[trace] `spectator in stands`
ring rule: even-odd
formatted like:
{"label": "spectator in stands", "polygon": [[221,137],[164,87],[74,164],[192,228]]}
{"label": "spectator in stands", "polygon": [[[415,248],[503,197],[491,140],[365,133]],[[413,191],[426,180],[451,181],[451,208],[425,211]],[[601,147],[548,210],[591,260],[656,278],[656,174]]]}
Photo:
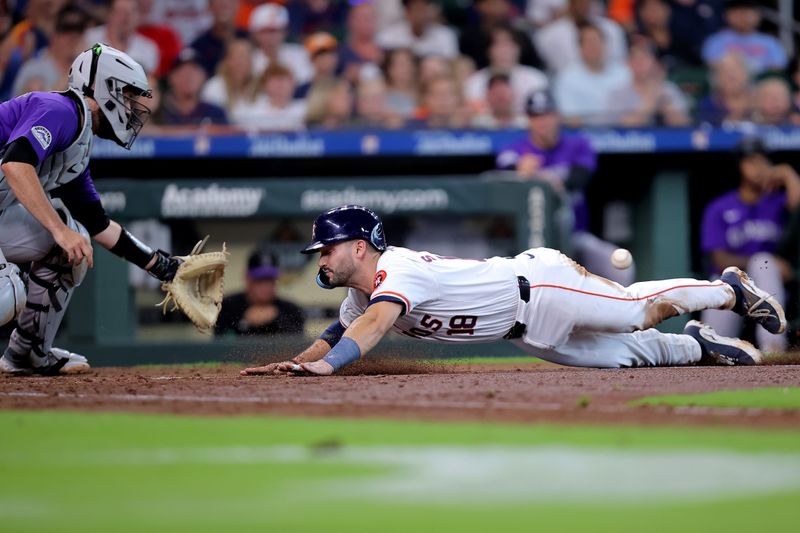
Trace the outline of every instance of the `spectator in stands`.
{"label": "spectator in stands", "polygon": [[341,79],[329,79],[314,86],[308,94],[307,101],[306,125],[310,128],[337,129],[349,127],[352,121],[354,105],[354,99],[352,86],[348,81]]}
{"label": "spectator in stands", "polygon": [[[775,254],[789,212],[800,208],[800,178],[793,168],[786,164],[773,165],[762,142],[755,138],[745,138],[737,146],[735,151],[740,179],[738,189],[726,193],[709,203],[703,215],[701,230],[701,249],[706,258],[708,274],[718,277],[722,270],[731,265],[746,269],[757,285],[774,296],[782,305],[785,301],[784,284],[794,278],[794,271],[785,259]],[[718,311],[704,311],[702,319],[714,328],[721,336],[737,336],[742,324],[737,316],[729,317]],[[788,346],[785,335],[773,335],[756,326],[756,342],[763,351],[782,351]]]}
{"label": "spectator in stands", "polygon": [[673,16],[673,10],[670,3],[666,0],[640,0],[635,3],[636,27],[636,32],[650,38],[656,47],[658,58],[666,67],[669,72],[677,67],[702,65],[700,54],[700,48],[702,41],[684,24],[678,18]]}
{"label": "spectator in stands", "polygon": [[726,55],[712,67],[711,76],[711,92],[697,104],[697,115],[698,121],[715,126],[719,126],[725,123],[734,123],[749,120],[752,110],[752,96],[751,77],[744,59],[737,53],[733,52]]}
{"label": "spectator in stands", "polygon": [[418,116],[407,123],[409,127],[420,127],[436,129],[465,128],[469,123],[469,113],[463,101],[461,93],[457,89],[455,82],[451,77],[440,77],[432,80],[424,87],[421,101],[422,105],[418,112]]}
{"label": "spectator in stands", "polygon": [[589,24],[595,26],[601,31],[604,38],[606,53],[606,59],[609,64],[622,65],[626,59],[626,44],[624,31],[617,23],[603,16],[597,14],[592,10],[595,6],[593,0],[569,0],[567,15],[559,18],[539,29],[533,36],[539,55],[543,58],[549,72],[556,73],[579,62],[581,57],[579,41],[579,27]]}
{"label": "spectator in stands", "polygon": [[351,6],[347,16],[346,25],[346,40],[339,48],[339,72],[353,84],[358,80],[361,65],[366,63],[378,65],[383,61],[383,52],[377,43],[378,20],[375,2],[365,0]]}
{"label": "spectator in stands", "polygon": [[613,116],[612,122],[620,125],[632,127],[655,126],[686,126],[689,122],[689,103],[686,97],[675,84],[665,79],[665,68],[657,60],[654,47],[648,38],[640,36],[631,39],[628,55],[628,64],[631,74],[631,82],[615,90],[610,93],[609,105]]}
{"label": "spectator in stands", "polygon": [[148,38],[154,42],[158,48],[159,52],[159,63],[155,73],[159,78],[167,74],[176,58],[183,48],[183,44],[179,33],[169,25],[164,23],[162,19],[152,18],[154,3],[158,0],[138,0],[141,23],[136,30],[136,32]]}
{"label": "spectator in stands", "polygon": [[[209,0],[155,0],[150,16],[150,20],[174,29],[178,33],[181,43],[191,43],[199,36],[202,31],[212,23],[212,15],[209,9]],[[235,5],[237,0],[228,0]],[[103,0],[89,0],[93,1],[105,1]]]}
{"label": "spectator in stands", "polygon": [[562,17],[567,16],[569,11],[568,6],[568,0],[527,0],[525,13],[526,17],[535,27],[539,28],[548,24]]}
{"label": "spectator in stands", "polygon": [[215,328],[215,335],[219,336],[228,334],[248,335],[303,334],[305,319],[304,311],[295,304],[277,297],[277,283],[280,274],[275,255],[266,250],[255,250],[248,259],[244,291],[223,298],[221,310]]}
{"label": "spectator in stands", "polygon": [[[201,92],[201,99],[208,102],[224,108],[229,117],[240,102],[251,98],[256,80],[253,71],[252,64],[253,46],[248,38],[235,39],[228,44],[225,55],[218,67],[218,73],[212,77],[205,83]],[[202,64],[198,56],[198,63]],[[196,53],[196,49],[190,48]]]}
{"label": "spectator in stands", "polygon": [[55,29],[48,46],[41,50],[39,54],[25,62],[16,77],[12,91],[14,96],[33,91],[60,91],[66,89],[69,69],[76,56],[86,48],[83,35],[88,23],[88,18],[82,10],[70,5],[66,5],[57,13]]}
{"label": "spectator in stands", "polygon": [[561,121],[555,100],[547,89],[530,94],[527,100],[526,110],[528,115],[528,135],[500,150],[496,161],[497,169],[514,171],[519,178],[529,180],[538,180],[546,182],[558,193],[567,193],[573,204],[574,212],[573,239],[574,259],[592,272],[627,286],[635,280],[635,269],[617,270],[611,264],[611,255],[617,246],[601,239],[589,232],[589,215],[584,192],[597,167],[597,156],[586,137],[561,132]]}
{"label": "spectator in stands", "polygon": [[451,61],[451,70],[453,78],[456,84],[456,87],[460,94],[465,94],[467,80],[477,72],[473,61],[469,56],[463,55],[459,55],[458,57]]}
{"label": "spectator in stands", "polygon": [[105,24],[91,28],[86,32],[86,38],[89,43],[101,42],[125,52],[142,65],[147,74],[157,72],[160,60],[159,50],[156,44],[150,39],[136,32],[141,20],[137,0],[112,0]]}
{"label": "spectator in stands", "polygon": [[374,128],[389,129],[402,127],[404,123],[404,118],[394,112],[387,106],[387,91],[385,81],[380,77],[362,79],[356,87],[355,117],[352,125],[362,128]]}
{"label": "spectator in stands", "polygon": [[528,120],[516,109],[514,90],[509,75],[502,73],[491,75],[487,83],[486,98],[487,109],[473,117],[471,125],[476,128],[485,129],[525,128]]}
{"label": "spectator in stands", "polygon": [[50,38],[54,31],[57,11],[65,4],[64,0],[29,0],[24,6],[25,17],[13,26],[4,37],[0,46],[0,100],[5,100],[12,96],[12,90],[16,76],[24,62],[35,56],[49,44]]}
{"label": "spectator in stands", "polygon": [[302,42],[309,36],[315,33],[322,32],[329,33],[339,37],[342,33],[344,22],[347,14],[346,3],[340,0],[296,0],[286,3],[289,14],[289,36],[297,41]]}
{"label": "spectator in stands", "polygon": [[286,42],[289,21],[287,9],[279,4],[266,3],[258,6],[252,11],[249,22],[250,33],[255,43],[256,47],[254,58],[254,70],[258,73],[264,72],[264,69],[273,64],[278,63],[291,70],[295,83],[301,84],[310,80],[313,73],[308,54],[302,45]]}
{"label": "spectator in stands", "polygon": [[727,0],[725,4],[725,16],[727,27],[709,37],[703,45],[702,56],[706,64],[714,65],[730,52],[737,52],[743,56],[752,75],[756,75],[768,70],[781,70],[785,68],[788,62],[786,53],[780,43],[775,37],[758,31],[761,20],[759,1],[755,0]]}
{"label": "spectator in stands", "polygon": [[156,115],[156,123],[167,126],[223,126],[228,124],[228,118],[224,109],[217,105],[205,102],[200,97],[201,91],[206,80],[205,71],[197,60],[193,49],[187,48],[180,53],[166,79],[167,88],[162,98],[161,105]]}
{"label": "spectator in stands", "polygon": [[565,122],[571,126],[610,124],[613,120],[610,98],[614,91],[630,84],[631,74],[627,65],[606,61],[606,47],[605,34],[596,26],[588,24],[579,27],[580,60],[565,69],[557,75],[554,85],[554,94]]}
{"label": "spectator in stands", "polygon": [[301,99],[306,97],[312,85],[318,83],[323,80],[336,77],[336,73],[338,62],[338,42],[336,38],[329,33],[323,32],[317,32],[307,37],[303,43],[310,57],[314,73],[311,80],[298,86],[295,91],[295,98]]}
{"label": "spectator in stands", "polygon": [[726,0],[669,0],[671,9],[671,18],[673,22],[673,27],[678,29],[695,42],[695,46],[699,51],[708,36],[721,29],[724,25],[724,4]]}
{"label": "spectator in stands", "polygon": [[378,44],[385,50],[396,48],[410,48],[419,57],[434,55],[441,56],[448,59],[453,59],[459,54],[456,33],[450,28],[437,22],[439,15],[439,7],[438,2],[431,0],[403,0],[405,19],[383,30],[377,37]]}
{"label": "spectator in stands", "polygon": [[482,69],[489,66],[489,58],[487,52],[492,42],[492,29],[498,25],[506,25],[520,49],[518,63],[539,69],[543,68],[543,64],[537,53],[529,36],[523,31],[510,25],[508,21],[512,18],[512,4],[510,0],[477,0],[474,4],[474,9],[478,17],[474,24],[461,29],[459,41],[459,46],[461,53],[472,58],[477,69]]}
{"label": "spectator in stands", "polygon": [[793,123],[797,125],[800,124],[800,53],[792,59],[788,73],[788,78],[791,82],[793,88],[792,99],[792,110],[791,119]]}
{"label": "spectator in stands", "polygon": [[295,83],[292,73],[288,68],[278,63],[272,63],[256,81],[254,94],[250,100],[242,101],[237,105],[232,113],[232,120],[236,125],[249,130],[272,131],[293,131],[305,129],[306,102],[294,99]]}
{"label": "spectator in stands", "polygon": [[410,49],[397,48],[386,52],[382,67],[382,72],[387,85],[386,104],[389,109],[406,120],[412,116],[417,106],[419,88],[417,84],[417,68],[414,56]]}
{"label": "spectator in stands", "polygon": [[432,81],[441,77],[447,77],[454,78],[454,74],[453,65],[451,61],[440,56],[433,55],[418,59],[419,68],[419,86],[424,87]]}
{"label": "spectator in stands", "polygon": [[516,98],[514,103],[516,112],[521,114],[524,109],[526,95],[532,92],[546,88],[549,84],[546,75],[537,69],[520,64],[520,48],[512,30],[508,25],[497,25],[490,31],[491,43],[488,51],[489,65],[473,74],[466,82],[464,92],[470,106],[482,112],[485,106],[488,81],[492,74],[503,73],[508,75]]}
{"label": "spectator in stands", "polygon": [[198,60],[206,71],[209,78],[217,74],[217,66],[226,54],[227,48],[231,42],[237,39],[245,39],[249,35],[247,31],[237,28],[235,24],[235,18],[237,7],[237,3],[230,0],[208,0],[208,8],[212,16],[212,24],[198,36],[190,45],[197,53]]}
{"label": "spectator in stands", "polygon": [[760,81],[755,88],[753,120],[756,124],[777,126],[790,124],[791,120],[792,101],[790,88],[787,82],[783,78],[777,77],[769,77]]}

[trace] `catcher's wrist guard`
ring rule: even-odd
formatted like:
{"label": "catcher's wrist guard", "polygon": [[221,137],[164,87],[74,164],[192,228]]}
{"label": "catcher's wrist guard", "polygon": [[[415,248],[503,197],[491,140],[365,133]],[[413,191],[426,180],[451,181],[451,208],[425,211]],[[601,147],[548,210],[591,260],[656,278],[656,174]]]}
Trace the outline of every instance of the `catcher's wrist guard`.
{"label": "catcher's wrist guard", "polygon": [[153,276],[163,282],[168,282],[173,280],[178,269],[181,263],[181,260],[173,256],[171,256],[163,250],[158,250],[154,251],[155,258],[155,262],[147,271]]}

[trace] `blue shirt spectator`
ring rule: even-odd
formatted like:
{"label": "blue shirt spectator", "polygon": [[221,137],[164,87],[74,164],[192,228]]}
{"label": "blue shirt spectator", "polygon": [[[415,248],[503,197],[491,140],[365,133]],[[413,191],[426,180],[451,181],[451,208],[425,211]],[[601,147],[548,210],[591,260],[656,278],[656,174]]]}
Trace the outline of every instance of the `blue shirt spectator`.
{"label": "blue shirt spectator", "polygon": [[764,71],[782,69],[786,67],[788,60],[786,53],[779,41],[775,37],[757,31],[761,20],[758,4],[755,0],[730,0],[725,7],[725,16],[728,27],[710,36],[704,43],[702,53],[703,59],[708,65],[713,65],[729,52],[737,52],[744,57],[752,74],[758,74]]}

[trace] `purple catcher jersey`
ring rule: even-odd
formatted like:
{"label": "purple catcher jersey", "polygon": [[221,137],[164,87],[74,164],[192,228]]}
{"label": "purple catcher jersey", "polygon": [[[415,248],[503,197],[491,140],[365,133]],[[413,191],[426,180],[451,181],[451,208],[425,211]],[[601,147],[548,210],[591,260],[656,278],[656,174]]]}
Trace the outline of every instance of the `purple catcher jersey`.
{"label": "purple catcher jersey", "polygon": [[745,204],[740,198],[738,191],[732,191],[719,197],[710,203],[705,210],[702,222],[701,248],[704,253],[709,253],[715,250],[722,250],[742,256],[750,256],[759,252],[773,252],[782,233],[785,217],[786,195],[782,192],[765,195],[761,200],[754,204]]}
{"label": "purple catcher jersey", "polygon": [[[30,92],[0,104],[0,145],[5,146],[21,137],[27,138],[39,158],[39,169],[46,160],[55,154],[67,150],[75,140],[80,128],[80,116],[75,101],[65,93],[51,92]],[[78,191],[83,201],[95,201],[100,199],[92,182],[87,166],[74,181],[70,190]]]}
{"label": "purple catcher jersey", "polygon": [[[534,145],[528,136],[502,149],[497,156],[496,165],[498,169],[514,170],[523,155],[530,154],[537,156],[541,161],[540,167],[554,173],[563,181],[567,179],[573,166],[579,166],[587,169],[591,172],[596,171],[597,159],[596,154],[587,138],[578,136],[562,134],[558,144],[551,149],[545,150]],[[574,191],[572,195],[575,218],[575,230],[586,230],[588,226],[588,210],[582,191]]]}

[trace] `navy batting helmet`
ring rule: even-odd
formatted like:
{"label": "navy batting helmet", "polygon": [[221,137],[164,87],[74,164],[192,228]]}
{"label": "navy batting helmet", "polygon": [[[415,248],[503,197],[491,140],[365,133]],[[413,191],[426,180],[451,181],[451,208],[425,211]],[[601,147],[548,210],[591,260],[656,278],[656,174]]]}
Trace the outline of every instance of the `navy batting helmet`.
{"label": "navy batting helmet", "polygon": [[315,220],[312,231],[312,240],[301,252],[305,254],[315,253],[325,246],[349,240],[362,239],[366,241],[379,251],[386,251],[386,244],[382,221],[374,212],[367,208],[359,205],[345,205],[328,210],[319,215]]}

